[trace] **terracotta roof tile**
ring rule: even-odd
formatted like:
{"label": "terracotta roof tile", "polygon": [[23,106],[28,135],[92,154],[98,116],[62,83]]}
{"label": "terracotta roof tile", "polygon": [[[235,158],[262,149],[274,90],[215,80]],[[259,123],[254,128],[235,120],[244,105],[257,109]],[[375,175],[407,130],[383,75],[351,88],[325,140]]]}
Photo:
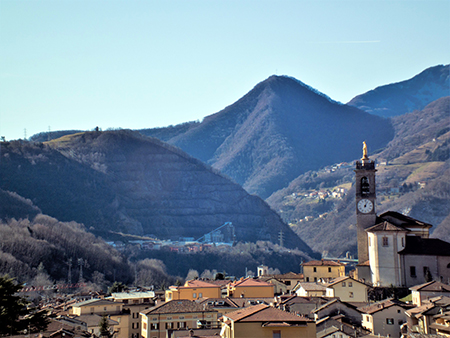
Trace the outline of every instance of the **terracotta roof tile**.
{"label": "terracotta roof tile", "polygon": [[230,284],[230,286],[235,287],[243,287],[243,286],[247,287],[251,286],[252,287],[273,287],[273,284],[262,281],[257,279],[249,278],[244,278],[246,279],[236,281]]}
{"label": "terracotta roof tile", "polygon": [[274,323],[272,322],[284,323],[282,322],[291,323],[310,322],[311,320],[307,318],[298,316],[288,312],[263,304],[259,304],[254,306],[240,310],[229,313],[223,316],[235,321],[244,322],[267,322]]}
{"label": "terracotta roof tile", "polygon": [[171,300],[173,301],[166,302],[154,307],[147,310],[142,311],[141,313],[146,315],[153,314],[180,313],[199,312],[217,312],[205,304],[199,304],[194,301],[188,300]]}
{"label": "terracotta roof tile", "polygon": [[358,311],[368,314],[372,314],[390,307],[395,306],[399,306],[405,309],[405,310],[410,308],[415,307],[415,305],[407,304],[398,300],[392,299],[387,299],[365,307],[358,308]]}
{"label": "terracotta roof tile", "polygon": [[367,232],[387,231],[398,231],[409,232],[409,230],[399,226],[394,225],[387,221],[385,221],[380,223],[366,229],[364,230]]}
{"label": "terracotta roof tile", "polygon": [[329,260],[314,260],[310,261],[302,263],[303,266],[344,266],[344,264],[342,263]]}
{"label": "terracotta roof tile", "polygon": [[430,282],[429,282],[411,287],[410,290],[415,291],[423,291],[446,292],[450,292],[450,285],[445,284],[437,281],[432,281]]}
{"label": "terracotta roof tile", "polygon": [[218,288],[221,286],[213,284],[209,282],[201,280],[189,280],[188,282],[187,280],[184,286],[184,287],[203,288]]}
{"label": "terracotta roof tile", "polygon": [[298,290],[301,286],[304,290],[309,291],[326,291],[326,286],[315,282],[301,282],[297,284],[299,285]]}

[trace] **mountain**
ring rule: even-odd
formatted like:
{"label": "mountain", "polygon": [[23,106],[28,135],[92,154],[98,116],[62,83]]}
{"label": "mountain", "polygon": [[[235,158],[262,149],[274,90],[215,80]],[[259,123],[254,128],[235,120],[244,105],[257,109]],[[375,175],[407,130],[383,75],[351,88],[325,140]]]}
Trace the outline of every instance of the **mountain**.
{"label": "mountain", "polygon": [[335,162],[352,160],[359,154],[362,141],[366,140],[376,148],[383,148],[394,136],[390,121],[364,112],[358,109],[334,101],[294,78],[283,76],[272,76],[257,85],[241,99],[217,113],[206,117],[201,123],[192,123],[177,127],[140,130],[147,136],[156,136],[182,149],[192,156],[210,165],[243,186],[248,192],[266,198],[276,191],[288,185],[290,181],[300,174]]}
{"label": "mountain", "polygon": [[[450,97],[445,97],[432,102],[422,110],[392,118],[396,136],[383,150],[375,153],[369,142],[369,156],[378,162],[376,179],[377,185],[377,202],[376,209],[378,214],[390,210],[400,212],[417,219],[434,225],[431,236],[450,241]],[[311,171],[301,175],[291,182],[289,186],[273,194],[267,201],[303,240],[315,250],[333,256],[343,255],[348,251],[356,255],[356,230],[354,176],[354,163],[340,163],[317,171]],[[347,191],[344,196],[331,194],[343,190]],[[321,199],[316,198],[318,191],[327,195]]]}
{"label": "mountain", "polygon": [[450,77],[449,75],[450,65],[438,65],[427,69],[410,79],[405,81],[381,86],[353,98],[348,104],[373,114],[385,117],[391,117],[400,115],[417,110],[421,110],[431,102],[442,97],[450,95]]}
{"label": "mountain", "polygon": [[205,164],[174,147],[128,130],[103,132],[97,131],[73,134],[46,143],[14,142],[3,142],[0,170],[0,189],[15,193],[30,201],[44,213],[63,222],[75,221],[84,224],[88,230],[107,238],[109,230],[134,234],[149,235],[164,239],[178,239],[182,237],[198,238],[227,222],[233,222],[237,241],[251,241],[264,240],[278,242],[279,231],[283,231],[285,247],[296,248],[311,254],[311,249],[300,239],[262,199],[248,194],[245,190]]}

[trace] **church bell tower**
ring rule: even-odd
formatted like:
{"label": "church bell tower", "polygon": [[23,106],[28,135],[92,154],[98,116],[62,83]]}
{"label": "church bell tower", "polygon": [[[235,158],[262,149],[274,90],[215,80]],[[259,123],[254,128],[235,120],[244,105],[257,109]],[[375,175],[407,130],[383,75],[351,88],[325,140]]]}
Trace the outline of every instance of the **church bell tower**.
{"label": "church bell tower", "polygon": [[367,147],[365,142],[363,142],[363,156],[360,161],[356,161],[355,176],[356,200],[357,237],[358,257],[358,264],[361,264],[369,260],[367,234],[364,230],[376,224],[376,214],[375,207],[376,203],[375,168],[375,162],[369,159],[367,152]]}

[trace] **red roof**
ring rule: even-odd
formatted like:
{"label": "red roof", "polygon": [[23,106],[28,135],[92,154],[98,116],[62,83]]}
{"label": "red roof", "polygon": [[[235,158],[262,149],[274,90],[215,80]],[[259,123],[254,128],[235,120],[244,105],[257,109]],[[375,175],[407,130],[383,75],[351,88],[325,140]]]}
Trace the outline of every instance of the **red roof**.
{"label": "red roof", "polygon": [[201,280],[189,280],[188,282],[187,280],[184,286],[184,287],[201,288],[220,288],[220,286]]}
{"label": "red roof", "polygon": [[250,278],[246,278],[234,282],[230,284],[230,286],[235,287],[273,287],[273,284],[262,281],[257,279]]}
{"label": "red roof", "polygon": [[269,322],[272,324],[276,321],[278,327],[282,323],[289,323],[286,325],[291,325],[294,323],[303,323],[313,321],[307,318],[298,316],[294,314],[269,306],[265,304],[260,304],[232,312],[231,312],[223,316],[237,322]]}

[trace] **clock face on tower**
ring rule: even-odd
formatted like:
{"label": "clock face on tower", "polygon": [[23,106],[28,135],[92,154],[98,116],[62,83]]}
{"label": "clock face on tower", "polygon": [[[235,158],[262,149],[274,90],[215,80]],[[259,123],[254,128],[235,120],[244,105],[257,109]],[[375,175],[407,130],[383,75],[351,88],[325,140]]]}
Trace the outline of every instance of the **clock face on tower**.
{"label": "clock face on tower", "polygon": [[366,199],[362,199],[358,202],[357,206],[358,210],[363,213],[368,213],[372,211],[373,209],[373,204],[370,200]]}

